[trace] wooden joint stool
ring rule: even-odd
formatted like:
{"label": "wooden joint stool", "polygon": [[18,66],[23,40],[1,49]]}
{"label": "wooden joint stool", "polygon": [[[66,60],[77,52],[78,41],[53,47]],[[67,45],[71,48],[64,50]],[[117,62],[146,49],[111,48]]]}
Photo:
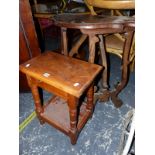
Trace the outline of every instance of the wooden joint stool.
{"label": "wooden joint stool", "polygon": [[[35,105],[36,112],[41,124],[46,122],[58,129],[70,137],[72,144],[75,144],[77,140],[78,134],[92,114],[94,106],[93,103],[93,98],[94,94],[93,87],[93,82],[98,73],[102,70],[101,66],[95,64],[91,64],[87,62],[66,56],[49,51],[48,51],[26,62],[20,66],[20,71],[26,74],[29,85],[31,89]],[[42,105],[38,90],[38,86],[39,87],[53,94],[53,97],[47,102]],[[79,102],[81,97],[85,92],[87,97],[87,102]]]}

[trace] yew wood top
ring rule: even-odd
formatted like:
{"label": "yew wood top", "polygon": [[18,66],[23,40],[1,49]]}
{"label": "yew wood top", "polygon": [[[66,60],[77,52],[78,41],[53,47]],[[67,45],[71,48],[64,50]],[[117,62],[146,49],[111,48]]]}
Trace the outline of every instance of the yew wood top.
{"label": "yew wood top", "polygon": [[135,0],[86,0],[89,5],[100,8],[111,9],[134,9],[135,7]]}
{"label": "yew wood top", "polygon": [[135,23],[135,19],[134,17],[120,16],[114,16],[96,15],[84,15],[74,14],[67,13],[63,14],[59,14],[53,17],[53,19],[55,23],[55,25],[62,27],[72,28],[85,29],[89,29],[106,28],[115,28],[122,29],[125,27],[123,26],[131,25]]}
{"label": "yew wood top", "polygon": [[46,83],[74,96],[79,97],[80,97],[85,90],[92,82],[95,78],[97,74],[101,71],[102,67],[98,65],[94,64],[91,64],[87,62],[73,58],[56,53],[49,51],[51,52],[46,52],[32,59],[21,65],[20,66],[20,71],[21,71],[30,76],[41,81]]}

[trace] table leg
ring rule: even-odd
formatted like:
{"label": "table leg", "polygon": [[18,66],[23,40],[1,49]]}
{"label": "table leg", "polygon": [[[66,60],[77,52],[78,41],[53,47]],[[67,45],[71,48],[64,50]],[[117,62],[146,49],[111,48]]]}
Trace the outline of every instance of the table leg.
{"label": "table leg", "polygon": [[93,63],[94,63],[95,57],[95,46],[96,42],[100,41],[99,40],[98,37],[94,34],[89,34],[89,55],[88,62]]}
{"label": "table leg", "polygon": [[105,46],[104,40],[104,36],[102,35],[98,35],[99,39],[100,39],[99,43],[101,58],[102,62],[102,66],[104,66],[104,69],[102,73],[102,77],[101,81],[102,81],[101,85],[102,89],[101,87],[100,91],[102,94],[99,98],[100,100],[105,102],[109,100],[110,94],[109,90],[107,89],[109,88],[108,83],[108,73],[107,60]]}
{"label": "table leg", "polygon": [[67,32],[67,28],[63,28],[62,26],[61,31],[61,49],[62,49],[61,53],[67,56],[68,56],[68,45]]}
{"label": "table leg", "polygon": [[86,40],[87,36],[86,34],[82,34],[82,35],[79,40],[75,43],[69,53],[69,56],[73,57],[75,54],[78,54],[78,51],[83,42]]}
{"label": "table leg", "polygon": [[104,66],[104,68],[102,76],[102,83],[103,89],[106,89],[107,91],[108,87],[108,83],[107,80],[108,82],[107,73],[107,62],[106,53],[104,41],[103,35],[99,35],[100,42],[99,40],[100,51],[102,63],[102,66]]}
{"label": "table leg", "polygon": [[127,32],[125,36],[125,40],[123,52],[122,65],[122,74],[121,81],[111,93],[111,99],[112,101],[116,107],[120,107],[122,105],[122,101],[118,98],[118,95],[126,85],[128,80],[129,68],[128,70],[129,64],[129,54],[131,46],[134,33],[133,31],[128,31],[130,32]]}
{"label": "table leg", "polygon": [[[94,34],[89,34],[88,32],[89,40],[89,55],[88,62],[93,63],[94,63],[95,59],[95,51],[96,43],[100,41],[99,40],[98,37]],[[97,88],[96,85],[94,90],[95,92]],[[96,102],[96,98],[97,98],[95,95],[95,100]]]}

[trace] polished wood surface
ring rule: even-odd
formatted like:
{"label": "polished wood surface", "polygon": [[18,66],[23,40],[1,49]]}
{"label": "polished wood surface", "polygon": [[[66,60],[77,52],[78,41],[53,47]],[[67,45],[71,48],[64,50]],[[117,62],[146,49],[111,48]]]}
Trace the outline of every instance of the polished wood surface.
{"label": "polished wood surface", "polygon": [[46,52],[41,55],[32,59],[21,65],[20,66],[20,70],[25,73],[42,81],[50,85],[54,85],[57,88],[64,91],[64,92],[68,92],[72,95],[79,97],[90,84],[94,79],[97,74],[98,74],[102,67],[95,64],[90,64],[84,61],[83,61],[73,58],[65,56],[52,52]]}
{"label": "polished wood surface", "polygon": [[[94,108],[94,102],[93,104],[94,98],[94,80],[98,73],[102,70],[101,66],[93,64],[80,60],[63,55],[57,53],[51,52],[46,52],[30,60],[25,63],[20,65],[20,70],[25,73],[27,77],[28,83],[31,89],[34,101],[36,113],[41,124],[43,124],[46,122],[58,129],[64,133],[69,136],[72,144],[76,144],[77,139],[80,132],[88,120],[92,115]],[[41,101],[38,89],[38,87],[46,90],[55,95],[51,99],[43,104]],[[87,97],[87,101],[82,100],[81,95],[84,95],[85,93]]]}
{"label": "polished wood surface", "polygon": [[72,28],[83,29],[88,29],[105,28],[119,28],[123,29],[123,26],[125,26],[129,24],[131,25],[134,24],[134,17],[115,16],[109,16],[99,15],[95,16],[89,15],[69,14],[61,14],[54,16],[53,19],[55,23],[55,25],[62,27]]}
{"label": "polished wood surface", "polygon": [[113,9],[134,9],[135,7],[135,0],[85,0],[89,5],[100,8]]}

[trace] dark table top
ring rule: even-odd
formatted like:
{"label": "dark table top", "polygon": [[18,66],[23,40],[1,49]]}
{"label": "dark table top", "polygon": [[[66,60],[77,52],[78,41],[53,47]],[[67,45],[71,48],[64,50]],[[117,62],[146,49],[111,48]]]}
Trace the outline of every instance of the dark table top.
{"label": "dark table top", "polygon": [[134,17],[120,16],[112,16],[98,15],[92,16],[94,15],[83,15],[66,13],[64,14],[59,14],[54,16],[53,19],[55,23],[55,25],[62,27],[72,28],[85,29],[105,28],[118,28],[126,26],[130,26],[134,27],[135,23],[135,19]]}

